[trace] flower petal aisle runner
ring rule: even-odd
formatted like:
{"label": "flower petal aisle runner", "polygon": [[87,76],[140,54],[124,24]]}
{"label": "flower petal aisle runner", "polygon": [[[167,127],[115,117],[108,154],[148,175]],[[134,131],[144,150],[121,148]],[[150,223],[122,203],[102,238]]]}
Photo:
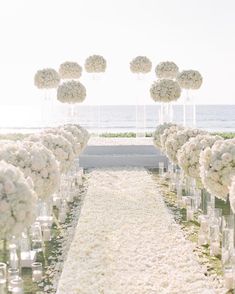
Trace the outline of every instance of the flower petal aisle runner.
{"label": "flower petal aisle runner", "polygon": [[127,169],[114,169],[92,169],[88,175],[88,190],[76,231],[62,274],[57,291],[58,294],[67,294],[69,289],[69,294],[98,294],[102,293],[113,294],[188,293],[222,293],[220,289],[216,289],[211,279],[205,275],[206,269],[199,264],[193,252],[194,246],[190,241],[186,240],[179,225],[175,223],[173,217],[168,210],[160,193],[157,184],[146,170],[141,168]]}

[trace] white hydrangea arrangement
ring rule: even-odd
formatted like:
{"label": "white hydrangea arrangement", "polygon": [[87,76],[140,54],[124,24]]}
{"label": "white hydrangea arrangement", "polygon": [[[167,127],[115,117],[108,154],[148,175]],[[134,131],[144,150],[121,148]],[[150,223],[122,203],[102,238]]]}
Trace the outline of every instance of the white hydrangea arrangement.
{"label": "white hydrangea arrangement", "polygon": [[203,80],[202,76],[201,75],[198,71],[194,70],[185,70],[181,72],[180,72],[177,77],[177,80],[181,88],[188,89],[198,89],[201,87]]}
{"label": "white hydrangea arrangement", "polygon": [[99,55],[92,55],[87,58],[85,62],[85,68],[88,73],[100,73],[105,72],[107,64],[106,61],[103,56]]}
{"label": "white hydrangea arrangement", "polygon": [[184,128],[183,126],[179,125],[174,125],[167,128],[166,128],[160,136],[160,141],[161,147],[164,152],[166,152],[165,146],[166,142],[170,136],[180,130],[183,130]]}
{"label": "white hydrangea arrangement", "polygon": [[80,143],[83,150],[87,144],[87,143],[89,139],[89,134],[86,129],[85,129],[78,125],[71,124],[67,124],[62,127],[62,128],[67,131],[71,133],[75,138],[76,142]]}
{"label": "white hydrangea arrangement", "polygon": [[0,145],[0,160],[4,160],[8,163],[20,168],[26,178],[30,177],[33,183],[34,190],[39,198],[44,199],[49,197],[57,190],[59,186],[60,180],[59,168],[54,156],[51,151],[45,148],[41,143],[35,144],[31,142],[21,141],[23,142],[12,142]]}
{"label": "white hydrangea arrangement", "polygon": [[183,130],[178,130],[178,131],[169,136],[165,144],[165,149],[167,157],[174,163],[177,164],[178,162],[177,158],[177,154],[182,146],[187,142],[190,138],[195,137],[200,134],[206,134],[206,132],[196,129],[187,128]]}
{"label": "white hydrangea arrangement", "polygon": [[155,81],[152,85],[150,89],[150,94],[152,98],[155,102],[169,102],[177,100],[180,96],[181,94],[181,89],[178,83],[178,82],[168,79],[160,79],[162,80]]}
{"label": "white hydrangea arrangement", "polygon": [[63,63],[60,66],[59,70],[59,74],[61,79],[79,79],[81,77],[82,73],[82,68],[77,62],[73,62],[67,61]]}
{"label": "white hydrangea arrangement", "polygon": [[176,124],[170,123],[164,123],[160,125],[156,128],[156,129],[153,136],[153,141],[155,146],[161,149],[162,148],[161,143],[161,136],[164,132],[167,129],[173,126],[176,126]]}
{"label": "white hydrangea arrangement", "polygon": [[72,104],[77,103],[81,103],[85,100],[86,96],[86,90],[85,86],[81,83],[77,81],[72,80],[72,81],[65,82],[58,87],[57,92],[57,100],[63,103],[67,103]]}
{"label": "white hydrangea arrangement", "polygon": [[35,75],[34,78],[34,83],[37,88],[42,89],[50,89],[57,88],[60,82],[60,78],[59,75],[56,70],[55,70],[51,68],[45,68],[47,69],[38,70]]}
{"label": "white hydrangea arrangement", "polygon": [[179,69],[177,65],[173,62],[165,61],[167,62],[161,62],[156,66],[155,71],[158,78],[171,79],[175,79],[177,76],[179,72]]}
{"label": "white hydrangea arrangement", "polygon": [[140,73],[145,74],[150,72],[152,68],[152,63],[149,58],[148,58],[145,56],[136,56],[130,63],[130,69],[132,73],[136,73],[138,74]]}
{"label": "white hydrangea arrangement", "polygon": [[230,188],[229,189],[229,195],[230,205],[233,212],[234,214],[235,212],[235,175],[232,179]]}
{"label": "white hydrangea arrangement", "polygon": [[202,182],[204,186],[208,191],[210,193],[220,199],[226,200],[229,193],[229,188],[231,184],[232,178],[235,174],[235,139],[230,139],[226,140],[217,141],[210,149],[209,147],[202,151],[200,155],[200,174]]}
{"label": "white hydrangea arrangement", "polygon": [[61,135],[57,135],[49,133],[39,133],[41,134],[31,135],[26,139],[35,142],[40,142],[47,148],[52,151],[52,152],[59,163],[59,165],[61,173],[67,173],[71,167],[75,158],[75,155],[71,144],[66,138]]}
{"label": "white hydrangea arrangement", "polygon": [[75,156],[79,156],[80,152],[81,154],[82,147],[80,142],[78,142],[71,132],[70,132],[66,130],[61,127],[57,127],[59,128],[50,128],[45,130],[46,133],[51,133],[57,135],[61,135],[67,139],[71,144],[73,148],[73,153],[74,151]]}
{"label": "white hydrangea arrangement", "polygon": [[210,135],[206,135],[199,135],[195,137],[189,139],[181,148],[178,152],[177,155],[178,163],[181,168],[184,172],[187,175],[195,179],[197,184],[201,186],[200,170],[200,166],[199,161],[201,151],[205,150],[206,147],[212,147],[215,142],[224,138],[221,138],[223,137]]}
{"label": "white hydrangea arrangement", "polygon": [[14,166],[3,161],[1,161],[0,164],[0,239],[4,239],[12,235],[19,236],[25,228],[29,227],[36,219],[36,209],[37,197],[35,193],[30,185],[25,178],[23,174],[19,169]]}

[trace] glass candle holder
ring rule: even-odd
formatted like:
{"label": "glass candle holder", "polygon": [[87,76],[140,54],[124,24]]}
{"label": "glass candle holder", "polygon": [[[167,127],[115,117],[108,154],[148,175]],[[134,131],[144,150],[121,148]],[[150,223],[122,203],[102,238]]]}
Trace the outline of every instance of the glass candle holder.
{"label": "glass candle holder", "polygon": [[47,224],[43,224],[42,227],[42,231],[43,241],[51,241],[51,227]]}
{"label": "glass candle holder", "polygon": [[231,265],[232,261],[233,252],[234,244],[234,219],[233,215],[226,215],[228,216],[223,216],[222,221],[222,258],[223,266],[225,267]]}
{"label": "glass candle holder", "polygon": [[37,252],[41,252],[42,250],[42,235],[41,226],[39,222],[35,222],[31,227],[31,235],[32,245],[32,249]]}
{"label": "glass candle holder", "polygon": [[32,278],[33,282],[39,282],[41,281],[43,277],[42,270],[42,263],[38,262],[34,262],[36,263],[32,263]]}
{"label": "glass candle holder", "polygon": [[159,165],[159,174],[161,177],[164,173],[164,162],[159,162],[158,167]]}
{"label": "glass candle holder", "polygon": [[11,291],[12,291],[12,287],[11,282],[12,280],[20,278],[19,277],[20,273],[19,269],[12,268],[8,268],[8,272],[7,270],[8,276],[7,275],[8,281],[8,290]]}
{"label": "glass candle holder", "polygon": [[13,279],[10,281],[11,293],[18,294],[22,294],[24,293],[23,284],[23,279],[19,277],[18,277],[14,279]]}
{"label": "glass candle holder", "polygon": [[234,276],[232,267],[228,267],[224,269],[224,284],[227,290],[231,290],[234,289]]}
{"label": "glass candle holder", "polygon": [[0,293],[5,293],[6,287],[6,264],[4,263],[0,263]]}

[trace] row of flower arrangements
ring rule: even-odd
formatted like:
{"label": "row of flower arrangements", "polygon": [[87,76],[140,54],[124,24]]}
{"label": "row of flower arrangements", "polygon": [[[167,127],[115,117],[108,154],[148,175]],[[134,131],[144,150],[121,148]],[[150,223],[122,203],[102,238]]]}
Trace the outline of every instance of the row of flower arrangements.
{"label": "row of flower arrangements", "polygon": [[85,129],[78,125],[67,124],[63,126],[51,129],[47,129],[37,134],[27,136],[23,141],[0,141],[0,239],[6,239],[12,236],[18,236],[35,221],[37,214],[37,205],[38,201],[47,201],[52,200],[53,194],[58,192],[60,187],[60,179],[69,172],[75,163],[76,159],[85,147],[89,138],[89,134]]}
{"label": "row of flower arrangements", "polygon": [[224,140],[223,138],[198,129],[187,128],[180,125],[169,123],[165,123],[157,127],[154,136],[154,143],[156,147],[161,149],[172,163],[178,165],[186,175],[194,179],[198,187],[203,187],[211,194],[222,200],[226,201],[228,196],[230,201],[231,208],[235,213],[235,139],[228,139]]}

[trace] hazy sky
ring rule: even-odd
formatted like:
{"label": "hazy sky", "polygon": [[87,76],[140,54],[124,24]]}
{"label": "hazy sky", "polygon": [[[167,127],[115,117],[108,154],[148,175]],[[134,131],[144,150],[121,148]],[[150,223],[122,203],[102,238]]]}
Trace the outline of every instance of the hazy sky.
{"label": "hazy sky", "polygon": [[85,72],[81,80],[87,88],[87,104],[134,104],[137,96],[141,94],[147,105],[152,103],[149,93],[149,87],[155,78],[154,70],[148,75],[144,81],[138,81],[135,76],[129,72],[129,63],[132,58],[138,55],[146,55],[153,61],[154,69],[158,62],[166,60],[174,61],[182,69],[195,69],[200,71],[204,78],[204,82],[202,88],[194,93],[198,103],[213,104],[217,103],[228,104],[235,104],[235,0],[229,0],[61,0],[1,0],[0,5],[0,72],[1,88],[0,105],[7,104],[21,105],[38,104],[43,96],[43,92],[36,89],[33,84],[33,77],[36,70],[46,67],[58,68],[60,63],[67,60],[76,61],[83,65],[85,58],[92,54],[102,54],[107,60],[107,71],[100,81],[93,81]]}

